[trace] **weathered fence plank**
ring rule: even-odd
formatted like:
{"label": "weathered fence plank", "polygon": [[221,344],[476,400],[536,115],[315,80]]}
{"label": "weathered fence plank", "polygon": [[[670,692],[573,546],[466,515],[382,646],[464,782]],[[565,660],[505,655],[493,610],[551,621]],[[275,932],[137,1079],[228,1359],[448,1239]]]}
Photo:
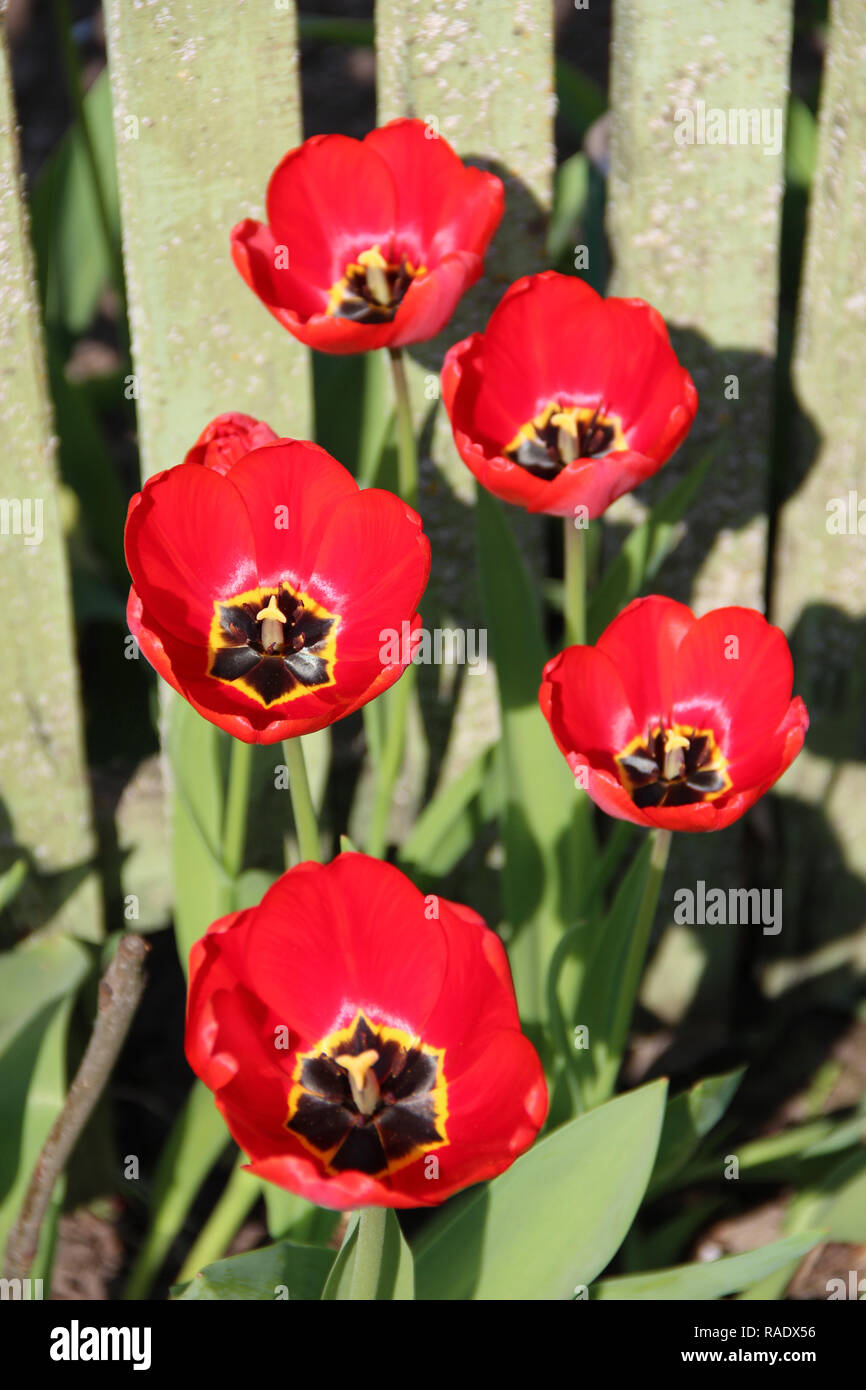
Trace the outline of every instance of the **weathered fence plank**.
{"label": "weathered fence plank", "polygon": [[[812,725],[805,749],[786,781],[786,788],[801,804],[791,805],[792,863],[815,920],[823,924],[822,938],[845,935],[866,923],[866,732],[863,718],[866,683],[866,474],[863,451],[866,342],[866,246],[862,235],[866,211],[866,90],[862,79],[866,57],[866,12],[860,0],[839,0],[833,5],[821,100],[817,165],[811,199],[794,360],[794,382],[799,404],[810,429],[795,421],[789,483],[779,519],[775,616],[793,635],[797,678],[811,711]],[[824,812],[834,840],[818,825]]]}
{"label": "weathered fence plank", "polygon": [[[505,183],[506,212],[487,257],[485,276],[463,300],[448,327],[434,340],[411,349],[410,377],[416,420],[434,423],[424,436],[419,507],[433,548],[434,568],[425,602],[425,622],[431,612],[443,621],[475,628],[482,619],[476,580],[475,534],[471,508],[476,484],[456,454],[445,410],[430,403],[446,348],[471,332],[482,328],[496,303],[512,280],[543,267],[543,241],[551,202],[554,161],[553,122],[554,117],[552,7],[546,0],[489,0],[480,6],[446,0],[376,0],[378,121],[409,115],[431,121],[463,158],[493,170]],[[478,677],[463,682],[444,774],[446,778],[463,768],[494,733],[496,719],[491,681]]]}
{"label": "weathered fence plank", "polygon": [[87,940],[98,940],[102,933],[101,904],[96,878],[89,867],[95,852],[90,793],[84,756],[78,678],[66,556],[39,319],[27,220],[21,196],[15,114],[5,44],[0,36],[0,406],[3,445],[0,469],[0,588],[5,630],[0,676],[0,871],[23,856],[31,871],[8,911],[16,929],[66,929]]}
{"label": "weathered fence plank", "polygon": [[721,440],[712,472],[689,519],[689,535],[665,573],[667,584],[703,608],[737,602],[762,607],[765,567],[767,469],[772,413],[773,363],[776,341],[779,237],[792,5],[786,0],[736,7],[717,0],[695,6],[691,0],[618,0],[614,8],[611,83],[612,138],[607,220],[615,266],[610,293],[648,298],[669,322],[679,354],[694,376],[701,404],[692,435],[664,479],[666,485],[696,458],[708,440]]}
{"label": "weathered fence plank", "polygon": [[268,421],[277,432],[304,438],[309,426],[307,354],[264,310],[240,279],[229,256],[229,229],[244,216],[263,216],[267,179],[281,156],[300,139],[295,7],[250,6],[237,0],[209,7],[186,0],[169,7],[110,0],[105,10],[115,117],[125,260],[132,329],[143,475],[179,462],[205,424],[222,410],[241,410]]}

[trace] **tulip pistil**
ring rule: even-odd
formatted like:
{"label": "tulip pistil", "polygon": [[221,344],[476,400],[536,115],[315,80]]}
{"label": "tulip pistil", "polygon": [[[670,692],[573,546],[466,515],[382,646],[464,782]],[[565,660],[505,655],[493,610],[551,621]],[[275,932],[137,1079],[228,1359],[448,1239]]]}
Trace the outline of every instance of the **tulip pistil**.
{"label": "tulip pistil", "polygon": [[266,707],[301,695],[312,689],[334,684],[336,633],[341,618],[329,612],[308,594],[297,592],[284,583],[273,589],[255,589],[215,603],[210,635],[208,675],[229,683]]}

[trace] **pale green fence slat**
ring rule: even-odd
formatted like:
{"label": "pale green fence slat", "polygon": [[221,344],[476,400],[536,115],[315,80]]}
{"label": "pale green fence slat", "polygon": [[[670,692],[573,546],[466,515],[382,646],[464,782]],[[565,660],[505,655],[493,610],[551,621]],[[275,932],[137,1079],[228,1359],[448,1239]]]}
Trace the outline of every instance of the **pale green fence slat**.
{"label": "pale green fence slat", "polygon": [[[808,426],[795,428],[796,449],[790,463],[789,494],[780,514],[774,616],[792,632],[799,684],[811,709],[812,725],[804,753],[786,780],[786,790],[804,803],[795,820],[796,849],[791,859],[820,909],[822,937],[847,935],[866,919],[866,737],[862,718],[866,701],[866,466],[863,443],[866,342],[866,157],[866,86],[863,79],[866,50],[866,11],[861,0],[840,0],[833,6],[821,97],[816,176],[812,193],[794,359],[795,389]],[[831,846],[817,824],[823,810],[836,841]]]}
{"label": "pale green fence slat", "polygon": [[[474,628],[483,622],[475,577],[476,562],[473,513],[474,479],[456,454],[445,410],[432,399],[445,350],[472,331],[483,329],[493,307],[514,278],[543,268],[543,241],[551,199],[554,162],[553,7],[548,0],[486,0],[483,5],[459,6],[448,0],[376,0],[378,115],[380,123],[404,115],[432,121],[463,158],[488,168],[504,180],[506,212],[487,257],[484,279],[467,294],[446,328],[434,341],[409,348],[410,378],[416,421],[427,423],[434,412],[433,432],[424,436],[419,507],[433,548],[434,566],[424,608],[425,618]],[[463,682],[443,775],[446,781],[467,767],[496,724],[492,679],[476,676]],[[517,525],[523,520],[514,508],[509,516]]]}
{"label": "pale green fence slat", "polygon": [[0,459],[0,591],[5,629],[0,675],[0,871],[22,854],[29,859],[32,871],[9,911],[18,928],[66,929],[87,940],[98,940],[102,933],[100,895],[90,865],[95,852],[90,793],[83,751],[82,726],[66,554],[39,319],[27,220],[21,196],[15,114],[5,44],[0,36],[0,426],[4,445]]}
{"label": "pale green fence slat", "polygon": [[[762,604],[765,561],[767,468],[777,316],[778,257],[792,7],[789,0],[747,5],[685,0],[615,0],[611,80],[612,137],[608,219],[615,269],[610,292],[649,299],[675,329],[675,342],[698,387],[701,408],[690,440],[663,480],[668,483],[697,456],[708,439],[723,438],[699,506],[692,509],[688,536],[664,574],[669,588],[673,582],[687,597],[690,577],[697,572],[691,593],[702,608],[728,603]],[[726,376],[738,377],[739,399],[725,399]],[[725,142],[709,143],[723,133],[717,112],[725,115]]]}
{"label": "pale green fence slat", "polygon": [[309,427],[307,354],[268,314],[241,280],[229,255],[229,229],[245,216],[263,217],[267,179],[279,159],[300,138],[295,8],[233,1],[207,6],[188,0],[170,5],[109,0],[105,12],[113,93],[126,270],[132,326],[141,450],[144,476],[179,462],[204,425],[223,410],[240,410],[268,421],[277,432],[304,438]]}
{"label": "pale green fence slat", "polygon": [[[686,445],[648,489],[652,496],[674,484],[714,440],[718,446],[711,469],[688,515],[688,531],[663,570],[657,587],[704,610],[732,603],[762,608],[766,568],[767,514],[777,322],[779,240],[792,8],[789,0],[746,5],[714,0],[615,0],[611,69],[611,142],[607,218],[614,268],[610,293],[649,299],[667,320],[676,349],[693,375],[700,397],[698,416]],[[653,985],[668,1001],[678,992],[678,1013],[691,1006],[695,1028],[711,1043],[737,988],[739,946],[735,932],[699,928],[666,937],[663,970]],[[725,889],[750,881],[741,824],[720,836],[677,836],[666,885],[694,884],[699,878]],[[671,922],[673,887],[667,886],[660,899],[659,920]],[[612,509],[613,518],[634,515],[635,499],[625,498]]]}

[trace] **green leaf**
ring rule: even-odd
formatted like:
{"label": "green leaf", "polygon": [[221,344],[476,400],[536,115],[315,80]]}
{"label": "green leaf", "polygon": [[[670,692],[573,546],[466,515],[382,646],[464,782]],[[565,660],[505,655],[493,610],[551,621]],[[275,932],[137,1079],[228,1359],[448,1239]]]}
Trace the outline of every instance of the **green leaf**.
{"label": "green leaf", "polygon": [[554,265],[567,255],[572,256],[576,233],[584,213],[589,191],[589,161],[581,150],[558,165],[555,176],[553,205],[547,236],[547,257]]}
{"label": "green leaf", "polygon": [[161,1152],[154,1180],[150,1226],[132,1269],[123,1296],[128,1299],[144,1298],[184,1221],[201,1185],[229,1142],[229,1136],[212,1094],[202,1082],[196,1080],[185,1104]]}
{"label": "green leaf", "polygon": [[14,899],[26,879],[28,871],[27,859],[22,857],[13,862],[0,876],[0,911],[4,910]]}
{"label": "green leaf", "polygon": [[[33,192],[32,213],[34,244],[47,321],[60,323],[72,334],[81,334],[93,319],[102,290],[112,281],[113,265],[106,246],[81,131],[76,122],[44,165]],[[110,85],[107,71],[103,71],[85,95],[85,110],[115,243],[119,242],[119,215]]]}
{"label": "green leaf", "polygon": [[556,61],[556,89],[559,113],[571,128],[573,135],[582,140],[588,128],[605,111],[605,97],[601,88],[568,60],[560,57]]}
{"label": "green leaf", "polygon": [[787,117],[786,154],[786,181],[805,189],[809,189],[814,175],[817,150],[817,121],[809,107],[800,98],[793,96],[789,98]]}
{"label": "green leaf", "polygon": [[786,1238],[755,1250],[722,1258],[715,1261],[696,1263],[602,1281],[591,1290],[591,1298],[601,1300],[645,1300],[664,1301],[715,1300],[743,1290],[755,1281],[773,1273],[789,1263],[802,1257],[825,1237],[820,1231]]}
{"label": "green leaf", "polygon": [[578,1286],[588,1286],[611,1261],[632,1224],[649,1179],[661,1129],[667,1082],[658,1081],[615,1099],[555,1130],[492,1182],[471,1192],[437,1217],[424,1230],[415,1247],[417,1298],[439,1300],[568,1300]]}
{"label": "green leaf", "polygon": [[[390,1209],[385,1209],[385,1232],[376,1300],[411,1301],[415,1296],[415,1283],[412,1252],[401,1232],[395,1213]],[[324,1301],[350,1300],[356,1260],[359,1222],[357,1212],[351,1220],[345,1237],[322,1294]]]}
{"label": "green leaf", "polygon": [[10,951],[0,953],[0,1053],[6,1048],[18,1032],[48,1005],[75,991],[90,968],[90,958],[85,948],[70,938],[58,935],[20,944]]}
{"label": "green leaf", "polygon": [[681,535],[680,522],[700,487],[716,450],[713,446],[653,508],[645,520],[633,529],[615,558],[605,571],[588,604],[588,624],[589,640],[594,642],[621,609],[637,595],[645,584],[652,580],[666,558],[676,546]]}
{"label": "green leaf", "polygon": [[358,848],[348,835],[341,833],[339,841],[341,853],[356,853],[360,852]]}
{"label": "green leaf", "polygon": [[233,1301],[318,1300],[335,1258],[333,1250],[281,1241],[264,1248],[233,1256],[207,1265],[188,1283],[173,1291],[173,1297],[179,1301]]}
{"label": "green leaf", "polygon": [[638,990],[646,943],[640,940],[635,929],[640,906],[648,879],[652,846],[651,837],[647,835],[620,883],[609,912],[593,934],[593,941],[587,949],[588,960],[583,974],[575,1021],[588,1030],[589,1048],[576,1049],[575,1057],[584,1072],[583,1090],[586,1103],[591,1105],[607,1098],[613,1089],[619,1069],[633,1005]]}
{"label": "green leaf", "polygon": [[479,830],[502,810],[502,784],[496,747],[489,747],[482,750],[461,773],[435,794],[420,813],[398,854],[399,864],[428,878],[441,878],[449,872],[477,840]]}
{"label": "green leaf", "polygon": [[73,998],[68,996],[50,1001],[29,1018],[27,1023],[0,1055],[0,1252],[17,1216],[39,1154],[63,1104],[66,1093],[66,1040]]}
{"label": "green leaf", "polygon": [[504,776],[504,805],[501,819],[505,858],[502,882],[504,914],[517,937],[509,953],[522,1016],[537,1022],[544,1018],[548,964],[564,926],[575,910],[589,848],[578,828],[589,829],[589,819],[578,815],[578,798],[568,766],[555,744],[537,701],[541,675],[547,655],[534,588],[500,503],[479,488],[477,496],[476,518],[481,580],[492,654],[495,662],[502,721],[501,753]]}
{"label": "green leaf", "polygon": [[655,1165],[650,1185],[651,1189],[665,1186],[683,1167],[693,1155],[701,1140],[714,1128],[725,1112],[741,1082],[745,1068],[739,1068],[728,1073],[703,1079],[671,1100],[667,1107]]}

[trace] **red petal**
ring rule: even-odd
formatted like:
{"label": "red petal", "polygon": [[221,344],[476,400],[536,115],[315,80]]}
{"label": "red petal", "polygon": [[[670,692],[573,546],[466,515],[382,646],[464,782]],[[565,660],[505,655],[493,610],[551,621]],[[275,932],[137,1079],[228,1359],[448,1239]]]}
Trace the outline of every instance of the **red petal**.
{"label": "red petal", "polygon": [[343,277],[347,265],[363,251],[379,244],[386,256],[396,227],[396,195],[393,177],[386,163],[369,143],[338,134],[315,136],[286,155],[272,176],[267,193],[267,218],[276,242],[287,246],[292,273],[326,291]]}
{"label": "red petal", "polygon": [[182,464],[151,479],[130,505],[125,534],[126,559],[134,585],[145,609],[155,615],[161,624],[183,641],[199,644],[209,635],[214,601],[257,584],[252,534],[246,515],[238,512],[231,481],[215,472],[192,464]]}
{"label": "red petal", "polygon": [[541,702],[558,745],[565,754],[579,753],[587,757],[592,765],[613,769],[613,756],[622,750],[641,729],[637,723],[618,669],[607,653],[591,646],[571,646],[545,666]]}
{"label": "red petal", "polygon": [[639,731],[643,734],[654,721],[672,722],[672,709],[675,692],[674,681],[675,657],[678,647],[696,620],[688,607],[662,596],[654,595],[632,601],[612,622],[597,641],[597,650],[604,652],[617,667]]}

